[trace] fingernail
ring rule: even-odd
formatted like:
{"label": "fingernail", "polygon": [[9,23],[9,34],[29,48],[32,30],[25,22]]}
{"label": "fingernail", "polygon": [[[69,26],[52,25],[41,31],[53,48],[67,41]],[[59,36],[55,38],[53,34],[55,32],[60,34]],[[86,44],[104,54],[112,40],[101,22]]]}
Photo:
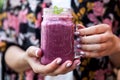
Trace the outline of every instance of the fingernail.
{"label": "fingernail", "polygon": [[76,44],[77,48],[81,48],[81,45],[79,43],[77,46]]}
{"label": "fingernail", "polygon": [[73,64],[71,63],[67,63],[66,67],[68,68],[69,67]]}
{"label": "fingernail", "polygon": [[80,52],[75,52],[75,54],[74,58],[80,58],[80,54],[81,56]]}
{"label": "fingernail", "polygon": [[79,62],[75,65],[78,66],[80,65],[80,62]]}
{"label": "fingernail", "polygon": [[38,55],[38,50],[39,52],[38,48],[35,52],[36,57],[40,57]]}
{"label": "fingernail", "polygon": [[80,52],[81,55],[85,55],[85,52],[83,51]]}
{"label": "fingernail", "polygon": [[56,62],[57,64],[61,64],[62,60],[61,58],[58,58]]}
{"label": "fingernail", "polygon": [[79,32],[74,32],[75,35],[79,35],[81,33]]}
{"label": "fingernail", "polygon": [[76,41],[80,42],[80,38],[77,38]]}

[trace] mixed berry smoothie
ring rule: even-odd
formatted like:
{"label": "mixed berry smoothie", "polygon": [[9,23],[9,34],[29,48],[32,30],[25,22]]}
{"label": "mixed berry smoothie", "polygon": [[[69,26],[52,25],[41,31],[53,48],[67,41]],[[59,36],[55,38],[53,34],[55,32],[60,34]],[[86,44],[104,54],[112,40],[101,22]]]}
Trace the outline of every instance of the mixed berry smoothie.
{"label": "mixed berry smoothie", "polygon": [[49,16],[44,17],[41,28],[41,48],[43,53],[43,57],[41,59],[41,63],[43,64],[47,64],[51,62],[58,57],[62,58],[62,63],[67,60],[73,60],[74,58],[74,27],[73,27],[74,25],[72,21],[71,15],[63,14],[60,15],[59,13],[59,15],[49,14]]}

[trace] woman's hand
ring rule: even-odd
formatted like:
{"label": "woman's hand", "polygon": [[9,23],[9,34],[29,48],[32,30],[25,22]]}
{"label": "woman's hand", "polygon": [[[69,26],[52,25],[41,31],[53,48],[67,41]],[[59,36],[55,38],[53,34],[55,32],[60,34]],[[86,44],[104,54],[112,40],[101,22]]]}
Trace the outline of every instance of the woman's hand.
{"label": "woman's hand", "polygon": [[112,33],[112,30],[110,26],[106,24],[101,24],[93,26],[86,28],[78,29],[77,34],[79,31],[80,41],[80,46],[79,46],[81,49],[85,54],[85,56],[90,57],[98,57],[111,55],[115,53],[120,53],[120,39]]}
{"label": "woman's hand", "polygon": [[60,74],[64,74],[70,71],[71,71],[76,68],[76,65],[77,67],[80,63],[80,60],[79,59],[74,61],[75,62],[69,61],[69,60],[65,62],[62,64],[61,63],[62,59],[61,58],[57,58],[50,63],[46,65],[42,65],[40,62],[40,60],[42,56],[42,54],[41,49],[37,48],[33,46],[32,46],[28,48],[25,55],[24,54],[24,58],[23,58],[26,63],[27,61],[27,63],[32,70],[36,73],[38,73],[44,75],[50,75],[54,76]]}

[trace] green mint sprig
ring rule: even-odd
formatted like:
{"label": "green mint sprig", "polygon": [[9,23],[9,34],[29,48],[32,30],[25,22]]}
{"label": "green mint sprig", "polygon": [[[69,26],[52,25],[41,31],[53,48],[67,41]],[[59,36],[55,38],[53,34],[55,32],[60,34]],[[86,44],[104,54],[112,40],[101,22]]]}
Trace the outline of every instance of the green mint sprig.
{"label": "green mint sprig", "polygon": [[59,13],[63,12],[63,8],[59,8],[56,6],[54,6],[53,11],[54,14],[61,14]]}
{"label": "green mint sprig", "polygon": [[0,11],[1,13],[3,9],[1,8],[3,8],[4,0],[0,0]]}

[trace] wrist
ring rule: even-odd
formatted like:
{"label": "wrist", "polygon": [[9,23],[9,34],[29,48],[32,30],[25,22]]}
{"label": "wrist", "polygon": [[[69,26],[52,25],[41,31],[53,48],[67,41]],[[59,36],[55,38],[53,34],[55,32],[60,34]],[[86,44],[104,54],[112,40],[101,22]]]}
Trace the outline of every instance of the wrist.
{"label": "wrist", "polygon": [[[116,36],[115,35],[116,40],[115,43],[116,43],[115,47],[116,45],[115,50],[115,55],[119,54],[118,55],[120,54],[120,38]],[[114,47],[114,46],[113,45],[113,47]]]}
{"label": "wrist", "polygon": [[109,56],[109,57],[111,61],[115,68],[116,66],[116,68],[120,67],[120,37],[119,39],[116,35],[114,39],[116,39],[112,41],[115,41],[115,45],[113,47],[114,49],[112,54],[110,55]]}

